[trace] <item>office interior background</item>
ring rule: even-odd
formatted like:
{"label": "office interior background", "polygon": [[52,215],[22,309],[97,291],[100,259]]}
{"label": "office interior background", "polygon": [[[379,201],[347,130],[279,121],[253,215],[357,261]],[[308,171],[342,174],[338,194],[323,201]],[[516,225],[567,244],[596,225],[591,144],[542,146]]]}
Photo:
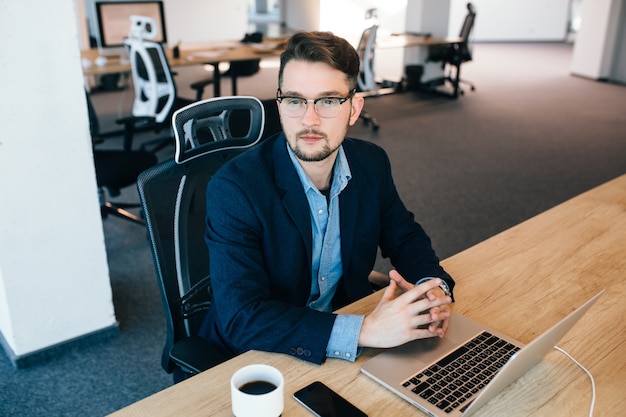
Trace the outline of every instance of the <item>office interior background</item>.
{"label": "office interior background", "polygon": [[[89,3],[78,0],[60,0],[51,11],[48,1],[35,0],[27,3],[3,1],[0,30],[6,48],[0,61],[1,89],[9,99],[3,100],[0,133],[0,190],[4,197],[0,209],[0,335],[5,356],[13,363],[44,363],[67,349],[80,349],[82,343],[95,343],[103,337],[114,337],[119,331],[110,283],[108,262],[95,178],[79,50],[89,46]],[[192,45],[212,40],[239,39],[245,32],[265,24],[275,29],[276,16],[290,28],[332,30],[353,41],[359,37],[365,8],[378,7],[382,31],[429,31],[436,35],[456,35],[465,11],[464,1],[413,0],[377,1],[307,1],[287,0],[265,3],[267,13],[257,13],[249,20],[249,10],[263,10],[263,2],[233,1],[165,0],[169,41]],[[590,79],[625,83],[626,6],[623,1],[562,0],[502,2],[479,0],[474,2],[479,12],[474,34],[474,42],[574,42],[570,74]],[[416,51],[386,51],[379,55],[377,72],[392,81],[401,76],[405,64],[421,58]]]}

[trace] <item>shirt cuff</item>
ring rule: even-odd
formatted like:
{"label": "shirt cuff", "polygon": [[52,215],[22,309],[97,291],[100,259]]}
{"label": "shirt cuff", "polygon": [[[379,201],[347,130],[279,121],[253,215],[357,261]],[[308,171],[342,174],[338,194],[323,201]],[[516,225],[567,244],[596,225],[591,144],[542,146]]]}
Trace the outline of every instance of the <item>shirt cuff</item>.
{"label": "shirt cuff", "polygon": [[333,326],[327,347],[327,357],[332,358],[338,358],[354,362],[360,352],[358,348],[358,341],[364,317],[361,315],[344,315],[337,316]]}
{"label": "shirt cuff", "polygon": [[[439,286],[442,290],[446,296],[448,296],[452,297],[452,293],[448,285],[444,279],[441,279],[441,285]],[[416,282],[415,284],[416,286],[421,284],[430,280],[436,279],[436,277],[424,277]]]}

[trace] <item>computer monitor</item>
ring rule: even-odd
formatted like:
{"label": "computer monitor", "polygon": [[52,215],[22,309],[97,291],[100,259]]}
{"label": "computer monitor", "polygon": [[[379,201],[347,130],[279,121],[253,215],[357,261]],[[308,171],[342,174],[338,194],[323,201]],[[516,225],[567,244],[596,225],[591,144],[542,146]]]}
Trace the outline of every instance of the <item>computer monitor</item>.
{"label": "computer monitor", "polygon": [[133,15],[146,16],[155,20],[157,26],[156,36],[152,41],[163,43],[167,43],[167,35],[163,3],[162,1],[95,1],[95,12],[97,20],[98,30],[98,34],[97,38],[99,53],[102,55],[119,55],[124,54],[124,39],[128,36],[131,23],[130,16]]}

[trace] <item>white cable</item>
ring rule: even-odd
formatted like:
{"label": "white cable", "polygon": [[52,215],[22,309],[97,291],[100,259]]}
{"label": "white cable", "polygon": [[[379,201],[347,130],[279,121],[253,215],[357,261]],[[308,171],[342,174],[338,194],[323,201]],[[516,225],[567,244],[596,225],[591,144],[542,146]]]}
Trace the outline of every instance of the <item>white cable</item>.
{"label": "white cable", "polygon": [[592,417],[595,404],[596,392],[595,386],[595,382],[593,376],[584,366],[571,356],[571,355],[561,348],[555,345],[555,349],[560,352],[568,358],[573,362],[587,374],[591,382],[592,391],[592,395],[589,413],[589,417]]}

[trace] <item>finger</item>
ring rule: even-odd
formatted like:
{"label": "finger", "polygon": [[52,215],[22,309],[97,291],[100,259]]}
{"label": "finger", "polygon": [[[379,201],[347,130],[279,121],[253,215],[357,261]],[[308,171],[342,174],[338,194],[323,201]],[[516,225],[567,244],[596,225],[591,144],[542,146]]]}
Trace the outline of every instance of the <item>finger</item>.
{"label": "finger", "polygon": [[[401,297],[404,297],[407,301],[411,303],[422,299],[427,298],[427,293],[434,288],[436,288],[441,284],[441,280],[439,278],[430,280],[415,286],[411,289],[403,294]],[[426,300],[430,303],[431,301],[430,299]]]}
{"label": "finger", "polygon": [[380,302],[392,301],[394,298],[397,285],[395,281],[394,280],[390,280],[390,282],[388,286],[384,289],[383,295]]}
{"label": "finger", "polygon": [[435,314],[436,322],[435,321],[436,326],[431,329],[434,332],[441,337],[445,336],[450,323],[451,311],[448,305],[444,305],[439,308],[437,314]]}
{"label": "finger", "polygon": [[391,270],[389,274],[390,279],[398,285],[398,287],[405,291],[408,291],[414,287],[414,284],[411,283],[405,280],[400,273],[396,270]]}

